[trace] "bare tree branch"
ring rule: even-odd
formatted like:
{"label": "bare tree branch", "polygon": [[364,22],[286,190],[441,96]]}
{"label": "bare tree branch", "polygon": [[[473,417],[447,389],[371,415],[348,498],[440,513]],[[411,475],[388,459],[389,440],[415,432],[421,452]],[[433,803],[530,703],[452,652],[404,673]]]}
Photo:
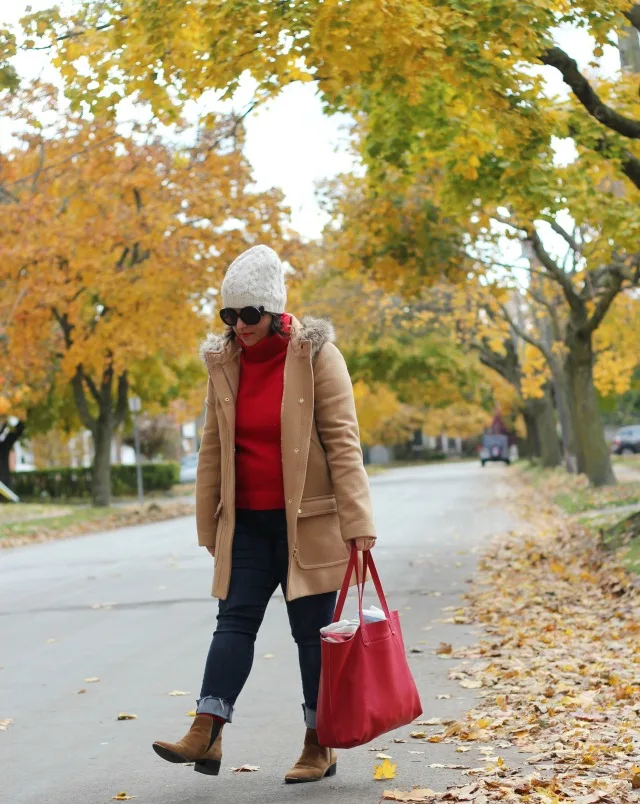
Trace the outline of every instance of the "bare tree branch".
{"label": "bare tree branch", "polygon": [[98,404],[102,403],[101,402],[101,395],[91,377],[83,373],[83,377],[92,395]]}
{"label": "bare tree branch", "polygon": [[576,61],[569,56],[565,51],[558,47],[552,47],[545,51],[540,58],[541,62],[555,68],[562,74],[564,82],[570,87],[577,98],[593,117],[607,127],[628,138],[635,139],[640,138],[640,121],[625,117],[617,112],[602,101],[585,77],[580,73]]}
{"label": "bare tree branch", "polygon": [[558,335],[561,331],[560,322],[557,315],[557,307],[554,303],[547,300],[541,295],[532,290],[530,285],[525,289],[525,293],[530,296],[539,304],[545,307],[549,313],[551,317],[555,331]]}
{"label": "bare tree branch", "polygon": [[548,221],[551,228],[558,234],[568,243],[572,250],[578,254],[582,252],[582,248],[575,238],[571,235],[554,219]]}
{"label": "bare tree branch", "polygon": [[83,425],[95,435],[97,427],[97,420],[91,416],[88,405],[83,385],[83,375],[82,368],[78,367],[72,381],[72,386],[74,398],[79,415]]}
{"label": "bare tree branch", "polygon": [[52,307],[52,312],[62,330],[65,342],[67,348],[71,347],[73,342],[71,337],[73,326],[68,321],[66,314],[60,314],[57,309],[58,308]]}
{"label": "bare tree branch", "polygon": [[[70,31],[55,38],[55,43],[69,39],[77,38],[85,35],[88,31],[87,28],[75,31]],[[123,16],[115,20],[97,26],[90,30],[98,32],[109,29],[119,22],[123,22],[128,20],[128,15],[123,15]],[[23,47],[20,49],[25,49],[31,51],[36,51],[49,50],[53,47],[53,43],[45,46],[28,48]]]}
{"label": "bare tree branch", "polygon": [[533,228],[528,237],[536,255],[543,266],[561,287],[568,303],[572,310],[578,313],[582,313],[583,309],[583,303],[580,297],[574,288],[569,276],[560,268],[544,247],[540,238]]}
{"label": "bare tree branch", "polygon": [[622,163],[622,169],[624,173],[634,184],[634,185],[640,189],[640,160],[629,151],[625,150],[624,153]]}
{"label": "bare tree branch", "polygon": [[593,332],[599,327],[615,298],[621,290],[624,280],[624,276],[615,269],[609,272],[610,284],[600,297],[593,313],[589,319],[587,325],[587,332]]}
{"label": "bare tree branch", "polygon": [[503,316],[505,320],[516,334],[517,336],[537,349],[542,353],[549,363],[551,363],[553,356],[549,348],[541,341],[533,336],[517,324],[516,323],[506,308],[502,303],[499,303]]}

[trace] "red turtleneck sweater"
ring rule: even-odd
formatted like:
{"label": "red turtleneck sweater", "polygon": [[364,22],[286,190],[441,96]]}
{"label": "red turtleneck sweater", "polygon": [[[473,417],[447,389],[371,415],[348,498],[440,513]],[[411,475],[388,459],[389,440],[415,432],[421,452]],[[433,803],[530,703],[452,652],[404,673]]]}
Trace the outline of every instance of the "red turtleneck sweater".
{"label": "red turtleneck sweater", "polygon": [[236,482],[236,507],[245,509],[258,510],[285,509],[281,446],[281,411],[284,386],[284,369],[289,339],[280,335],[270,335],[254,346],[246,346],[239,341],[242,349],[240,380],[236,404],[235,464]]}

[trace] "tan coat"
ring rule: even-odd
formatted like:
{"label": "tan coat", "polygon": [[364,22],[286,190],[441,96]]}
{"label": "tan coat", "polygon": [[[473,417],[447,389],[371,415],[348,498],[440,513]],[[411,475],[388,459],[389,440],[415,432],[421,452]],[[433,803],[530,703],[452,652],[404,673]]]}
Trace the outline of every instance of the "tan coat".
{"label": "tan coat", "polygon": [[[304,318],[301,323],[294,318],[285,365],[282,410],[282,455],[289,550],[287,600],[339,589],[343,579],[349,552],[345,542],[353,538],[375,536],[368,478],[363,465],[352,385],[344,359],[334,344],[333,326],[322,319]],[[212,595],[225,600],[229,589],[233,537],[235,526],[235,405],[240,374],[239,344],[219,336],[212,336],[202,345],[201,354],[209,373],[205,423],[199,455],[196,486],[196,516],[199,545],[215,547],[215,567]]]}

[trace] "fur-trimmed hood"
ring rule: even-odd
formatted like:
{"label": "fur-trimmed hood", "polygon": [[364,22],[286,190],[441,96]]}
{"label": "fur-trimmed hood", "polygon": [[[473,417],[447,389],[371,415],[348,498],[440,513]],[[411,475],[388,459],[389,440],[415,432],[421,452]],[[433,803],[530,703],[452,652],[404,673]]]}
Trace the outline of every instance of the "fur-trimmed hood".
{"label": "fur-trimmed hood", "polygon": [[[292,343],[297,345],[308,341],[311,345],[311,359],[315,357],[326,343],[334,343],[336,338],[333,324],[327,319],[305,316],[299,321],[292,316],[291,337]],[[202,361],[206,364],[206,354],[211,353],[222,353],[233,343],[226,334],[211,334],[200,345],[199,354]]]}

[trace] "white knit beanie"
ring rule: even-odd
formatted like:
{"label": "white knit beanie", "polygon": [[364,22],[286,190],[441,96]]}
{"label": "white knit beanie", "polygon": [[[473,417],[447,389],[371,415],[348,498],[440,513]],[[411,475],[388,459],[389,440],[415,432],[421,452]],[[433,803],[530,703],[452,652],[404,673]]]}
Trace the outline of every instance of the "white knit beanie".
{"label": "white knit beanie", "polygon": [[276,252],[267,246],[259,245],[251,248],[239,255],[228,268],[221,287],[223,307],[239,309],[248,306],[263,307],[267,313],[279,314],[285,312],[286,300],[283,266]]}

